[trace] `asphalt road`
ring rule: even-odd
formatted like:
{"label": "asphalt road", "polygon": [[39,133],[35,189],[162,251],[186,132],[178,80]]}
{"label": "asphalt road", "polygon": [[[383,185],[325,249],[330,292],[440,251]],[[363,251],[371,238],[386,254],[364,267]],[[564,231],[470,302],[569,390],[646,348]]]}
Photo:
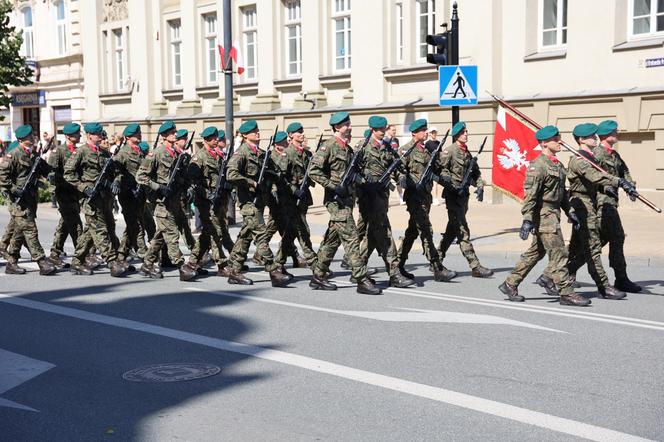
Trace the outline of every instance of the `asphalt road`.
{"label": "asphalt road", "polygon": [[[582,438],[601,440],[629,440],[636,437],[664,441],[664,271],[640,261],[630,265],[631,276],[648,289],[623,301],[597,300],[587,272],[580,272],[581,293],[594,299],[589,308],[562,307],[533,283],[544,263],[520,287],[528,302],[519,305],[504,301],[496,287],[515,263],[503,254],[481,256],[484,265],[497,269],[495,278],[484,280],[474,279],[455,245],[445,264],[461,273],[452,283],[434,283],[419,252],[412,254],[410,268],[416,274],[419,288],[386,290],[383,297],[358,296],[348,282],[349,273],[335,264],[338,292],[310,292],[307,269],[292,269],[297,278],[287,289],[272,289],[267,274],[252,268],[253,287],[229,286],[224,279],[211,276],[187,284],[179,281],[176,270],[168,272],[163,280],[148,280],[136,274],[122,279],[110,278],[107,268],[90,277],[74,276],[65,271],[49,277],[38,276],[36,263],[23,262],[32,271],[22,276],[6,275],[0,266],[0,424],[2,440],[190,440],[572,440]],[[122,374],[139,367],[168,363],[203,363],[221,367],[221,373],[205,378],[181,382],[143,383],[124,380]],[[39,220],[42,243],[48,248],[56,219],[47,216]],[[0,226],[7,224],[6,208],[0,208]],[[383,288],[388,284],[384,271],[376,276]]]}

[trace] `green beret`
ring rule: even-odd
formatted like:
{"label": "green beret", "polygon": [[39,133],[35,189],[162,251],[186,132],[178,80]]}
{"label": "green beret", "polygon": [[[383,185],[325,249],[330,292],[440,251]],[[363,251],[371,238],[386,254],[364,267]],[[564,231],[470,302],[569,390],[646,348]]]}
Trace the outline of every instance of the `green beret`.
{"label": "green beret", "polygon": [[75,123],[68,123],[64,126],[63,130],[63,134],[66,135],[73,135],[79,132],[81,128],[79,124]]}
{"label": "green beret", "polygon": [[576,126],[573,130],[573,135],[576,137],[589,137],[597,133],[598,125],[591,123],[583,123]]}
{"label": "green beret", "polygon": [[150,146],[147,142],[143,141],[141,141],[138,145],[141,151],[144,153],[148,152],[150,148]]}
{"label": "green beret", "polygon": [[33,133],[33,129],[32,126],[28,125],[21,125],[23,126],[19,126],[15,131],[15,134],[16,138],[20,140],[28,137]]}
{"label": "green beret", "polygon": [[559,135],[559,131],[557,127],[552,125],[547,126],[543,127],[536,132],[535,136],[538,141],[542,141],[547,140]]}
{"label": "green beret", "polygon": [[374,129],[378,129],[386,127],[388,123],[386,118],[381,116],[371,116],[368,121],[368,124],[370,128]]}
{"label": "green beret", "polygon": [[614,132],[617,132],[618,128],[618,123],[614,120],[603,120],[598,126],[597,135],[602,136],[609,135]]}
{"label": "green beret", "polygon": [[366,129],[364,132],[363,136],[365,139],[371,135],[371,129]]}
{"label": "green beret", "polygon": [[136,123],[131,123],[124,128],[123,135],[124,137],[128,137],[133,135],[140,131],[140,125]]}
{"label": "green beret", "polygon": [[342,123],[350,119],[349,113],[344,111],[339,112],[335,113],[330,117],[329,124],[332,126]]}
{"label": "green beret", "polygon": [[224,130],[222,129],[218,129],[218,139],[223,140],[225,140],[226,139],[226,135]]}
{"label": "green beret", "polygon": [[283,131],[278,131],[275,136],[273,141],[274,143],[278,143],[282,142],[287,139],[287,133]]}
{"label": "green beret", "polygon": [[87,134],[97,134],[101,135],[103,131],[103,127],[100,123],[92,122],[91,123],[87,123],[84,125],[84,129]]}
{"label": "green beret", "polygon": [[452,137],[456,137],[459,134],[464,130],[466,129],[466,123],[462,121],[458,121],[453,127],[451,133]]}
{"label": "green beret", "polygon": [[427,123],[428,124],[426,119],[417,119],[410,124],[409,129],[412,132],[416,132],[422,129],[427,127]]}
{"label": "green beret", "polygon": [[216,138],[218,135],[218,130],[216,127],[210,126],[204,129],[201,133],[201,137],[205,139],[208,138],[212,137]]}
{"label": "green beret", "polygon": [[177,129],[175,124],[172,120],[168,120],[161,124],[161,125],[158,130],[158,134],[162,135],[163,134],[174,129]]}
{"label": "green beret", "polygon": [[10,152],[19,146],[19,142],[17,140],[13,140],[8,146],[6,150],[6,154]]}
{"label": "green beret", "polygon": [[303,130],[303,127],[301,123],[297,122],[291,122],[287,127],[286,132],[289,133],[297,132],[298,131]]}
{"label": "green beret", "polygon": [[176,132],[176,139],[178,139],[187,138],[188,136],[189,135],[187,130],[185,129],[181,129]]}
{"label": "green beret", "polygon": [[251,132],[257,129],[258,127],[256,120],[248,120],[244,122],[243,122],[238,131],[242,134],[246,134]]}

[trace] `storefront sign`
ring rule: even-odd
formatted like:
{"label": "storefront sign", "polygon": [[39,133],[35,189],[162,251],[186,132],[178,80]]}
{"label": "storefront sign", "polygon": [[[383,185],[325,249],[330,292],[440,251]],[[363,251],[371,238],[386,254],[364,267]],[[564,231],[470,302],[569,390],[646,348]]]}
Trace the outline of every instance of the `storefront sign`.
{"label": "storefront sign", "polygon": [[645,66],[646,68],[657,67],[664,67],[664,57],[661,57],[657,58],[645,59]]}
{"label": "storefront sign", "polygon": [[21,92],[12,94],[11,99],[11,105],[18,107],[37,106],[45,104],[45,91],[41,90],[39,91],[20,93]]}

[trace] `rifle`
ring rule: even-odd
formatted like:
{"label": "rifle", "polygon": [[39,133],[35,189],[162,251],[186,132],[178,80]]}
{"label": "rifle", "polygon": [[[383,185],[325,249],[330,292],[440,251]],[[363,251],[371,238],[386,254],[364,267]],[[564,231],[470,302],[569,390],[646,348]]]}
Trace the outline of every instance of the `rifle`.
{"label": "rifle", "polygon": [[431,156],[419,180],[416,185],[417,187],[421,188],[428,185],[431,181],[433,177],[433,166],[440,153],[445,142],[448,137],[450,130],[448,129],[444,137],[441,142],[440,141],[435,150],[431,154]]}
{"label": "rifle", "polygon": [[28,191],[34,189],[40,174],[41,165],[43,161],[42,155],[48,152],[52,147],[55,136],[53,136],[49,141],[44,149],[42,149],[40,153],[38,153],[32,165],[25,183],[19,191],[19,195],[16,201],[16,203],[20,205]]}
{"label": "rifle", "polygon": [[405,157],[409,156],[415,147],[414,143],[409,149],[400,156],[397,156],[386,170],[381,176],[378,181],[379,188],[387,188],[390,181],[391,175],[394,171],[402,162]]}
{"label": "rifle", "polygon": [[219,169],[217,181],[212,196],[211,200],[213,205],[217,203],[221,195],[221,191],[226,187],[226,175],[228,167],[229,162],[234,152],[234,146],[231,144],[228,149],[227,154],[222,163]]}
{"label": "rifle", "polygon": [[157,147],[157,145],[159,140],[160,134],[158,133],[156,138],[154,142],[152,148],[153,148],[153,152]]}
{"label": "rifle", "polygon": [[273,134],[270,138],[269,141],[259,175],[258,180],[256,183],[256,195],[254,198],[254,204],[258,204],[259,194],[259,189],[262,185],[264,181],[267,168],[271,157],[272,147],[273,141],[278,131],[278,124]]}
{"label": "rifle", "polygon": [[[299,194],[302,195],[308,186],[309,176],[312,164],[312,158],[310,158],[308,162],[306,171],[304,176],[300,184],[299,190]],[[323,134],[321,134],[319,138],[315,153],[319,150],[323,140]],[[301,197],[297,197],[296,206],[299,207],[301,202]]]}
{"label": "rifle", "polygon": [[187,152],[190,148],[193,142],[195,131],[193,131],[183,151],[179,154],[174,166],[169,176],[168,182],[166,186],[169,191],[172,192],[173,187],[179,174],[183,170],[188,166],[189,162],[190,156]]}
{"label": "rifle", "polygon": [[467,192],[471,184],[472,176],[475,170],[478,166],[478,157],[482,152],[487,140],[486,135],[483,141],[476,156],[472,157],[467,168],[465,172],[458,191],[458,196],[463,196]]}
{"label": "rifle", "polygon": [[[348,165],[340,182],[339,185],[347,189],[349,188],[351,183],[354,181],[357,171],[357,164],[362,154],[364,149],[370,141],[371,135],[369,134],[365,139],[363,145],[358,151],[354,153],[350,162]],[[339,200],[339,196],[335,194],[334,200],[337,201]]]}
{"label": "rifle", "polygon": [[91,194],[87,197],[85,202],[88,203],[92,201],[96,197],[100,191],[102,187],[108,187],[108,181],[106,177],[110,171],[113,161],[115,155],[123,148],[127,141],[127,138],[124,138],[123,142],[119,148],[114,151],[116,152],[111,154],[104,164],[93,186]]}
{"label": "rifle", "polygon": [[[487,91],[488,94],[501,105],[513,112],[536,129],[540,129],[543,127],[510,104]],[[580,154],[580,152],[561,140],[560,145],[580,159],[586,161],[597,170],[603,173],[607,174],[609,173],[597,164],[588,160]],[[634,196],[640,201],[659,214],[663,211],[647,198],[637,192]]]}

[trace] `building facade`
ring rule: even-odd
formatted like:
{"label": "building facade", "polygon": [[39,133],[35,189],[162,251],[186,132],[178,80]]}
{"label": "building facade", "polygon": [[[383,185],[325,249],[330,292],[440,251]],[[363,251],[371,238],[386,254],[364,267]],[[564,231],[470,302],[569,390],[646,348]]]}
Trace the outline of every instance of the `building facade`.
{"label": "building facade", "polygon": [[[594,2],[558,0],[458,0],[460,23],[460,63],[479,65],[478,105],[461,109],[461,118],[467,122],[475,142],[493,133],[498,109],[485,90],[505,97],[542,124],[558,124],[569,143],[571,129],[579,122],[616,118],[621,128],[620,150],[643,192],[662,204],[664,195],[664,3],[646,0],[599,0]],[[438,106],[438,83],[436,69],[426,62],[426,35],[444,30],[439,25],[450,20],[452,0],[233,0],[232,5],[233,40],[244,58],[244,73],[234,75],[236,120],[255,118],[266,132],[296,119],[302,122],[312,142],[326,127],[329,114],[341,109],[352,112],[356,138],[367,128],[367,117],[373,114],[384,114],[406,140],[408,123],[423,116],[440,129],[450,127],[451,111]],[[151,136],[163,119],[174,118],[180,126],[198,130],[209,124],[221,125],[224,118],[224,88],[217,46],[223,39],[222,0],[62,0],[70,9],[70,55],[81,49],[84,92],[72,109],[72,119],[101,120],[117,132],[128,121],[142,122]],[[479,161],[490,181],[491,155],[487,150]],[[48,0],[31,2],[35,9],[53,9],[55,2]]]}

